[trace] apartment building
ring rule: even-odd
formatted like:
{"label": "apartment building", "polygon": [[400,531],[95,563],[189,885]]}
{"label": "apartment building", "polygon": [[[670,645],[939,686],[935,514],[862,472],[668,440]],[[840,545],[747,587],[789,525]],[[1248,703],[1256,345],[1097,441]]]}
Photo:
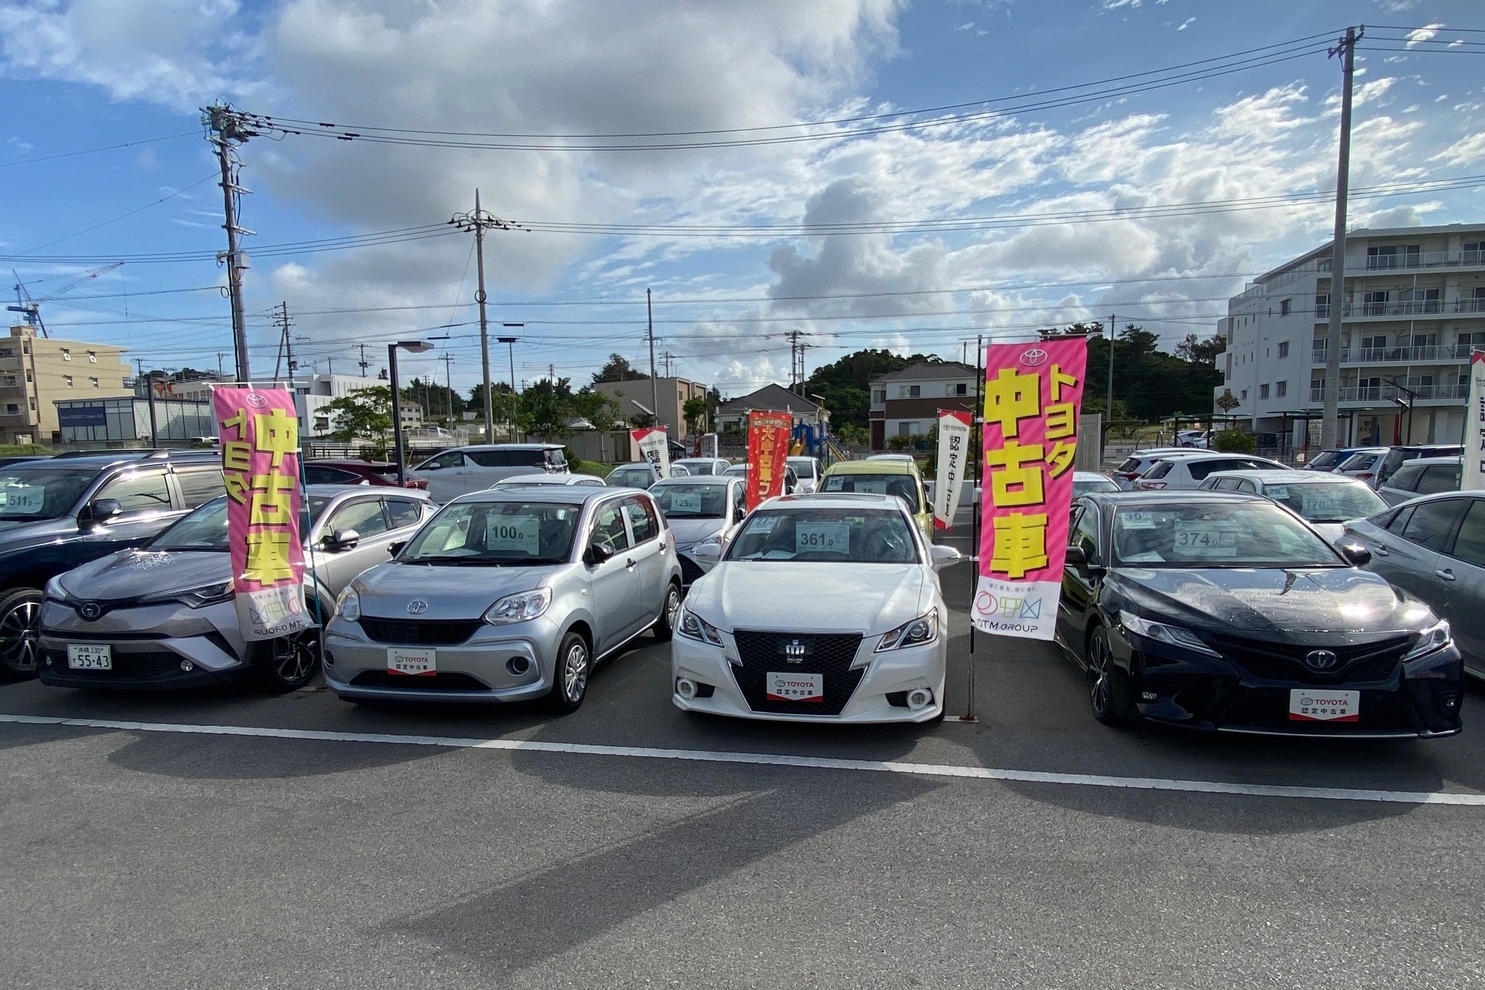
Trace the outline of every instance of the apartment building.
{"label": "apartment building", "polygon": [[[658,425],[664,428],[672,439],[685,440],[689,435],[683,411],[686,401],[695,398],[705,398],[708,392],[707,384],[676,377],[663,377],[655,380],[653,388],[650,378],[621,381],[596,383],[593,387],[619,404],[618,418],[626,422],[637,416],[655,414]],[[658,409],[650,408],[658,398]],[[702,432],[707,432],[707,425],[703,424]]]}
{"label": "apartment building", "polygon": [[1217,327],[1228,341],[1221,363],[1225,381],[1215,389],[1214,400],[1229,390],[1238,403],[1230,412],[1256,432],[1284,433],[1297,447],[1317,440],[1323,403],[1328,321],[1333,303],[1342,307],[1339,441],[1346,444],[1456,442],[1462,437],[1470,355],[1473,348],[1485,348],[1485,224],[1356,230],[1347,236],[1343,298],[1332,299],[1330,244],[1323,245],[1263,275],[1228,302],[1229,315]]}
{"label": "apartment building", "polygon": [[8,338],[0,338],[0,443],[15,444],[61,442],[61,434],[56,403],[61,400],[92,399],[134,395],[133,370],[122,360],[123,347],[41,337],[33,325],[11,326]]}
{"label": "apartment building", "polygon": [[934,428],[940,408],[973,411],[977,390],[977,369],[958,362],[927,363],[919,362],[870,382],[871,400],[868,416],[871,450],[886,451],[888,438],[894,436],[909,437],[926,435]]}

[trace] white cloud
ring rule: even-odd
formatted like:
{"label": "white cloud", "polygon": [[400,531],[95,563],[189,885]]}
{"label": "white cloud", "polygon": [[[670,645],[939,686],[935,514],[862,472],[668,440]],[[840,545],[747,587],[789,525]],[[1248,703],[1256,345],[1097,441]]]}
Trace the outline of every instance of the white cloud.
{"label": "white cloud", "polygon": [[1197,18],[1195,17],[1189,17],[1176,28],[1177,31],[1185,31]]}
{"label": "white cloud", "polygon": [[1441,23],[1436,22],[1410,31],[1406,36],[1405,47],[1411,49],[1424,42],[1432,40],[1438,33],[1438,29],[1445,26]]}
{"label": "white cloud", "polygon": [[1429,161],[1437,161],[1447,165],[1460,166],[1471,165],[1485,158],[1485,132],[1479,132],[1461,139],[1430,158]]}

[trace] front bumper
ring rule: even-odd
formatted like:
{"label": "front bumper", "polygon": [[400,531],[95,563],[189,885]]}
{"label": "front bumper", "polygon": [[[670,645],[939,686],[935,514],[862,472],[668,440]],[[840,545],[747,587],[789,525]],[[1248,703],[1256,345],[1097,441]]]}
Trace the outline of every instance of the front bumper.
{"label": "front bumper", "polygon": [[[735,638],[724,632],[722,648],[677,634],[671,641],[671,683],[673,704],[682,710],[768,721],[837,723],[923,723],[942,716],[946,657],[945,635],[921,647],[872,654],[877,637],[866,637],[859,649],[858,663],[865,657],[864,666],[852,666],[852,674],[860,670],[860,678],[838,714],[808,714],[803,703],[778,706],[792,711],[769,711],[767,705],[754,706],[740,685],[739,674],[743,671]],[[917,688],[932,691],[932,703],[916,711],[907,707],[906,696]],[[684,697],[675,689],[683,678],[697,684],[700,690],[694,697]],[[786,661],[777,664],[787,672]]]}
{"label": "front bumper", "polygon": [[[248,670],[246,645],[238,638],[235,605],[231,600],[198,609],[172,602],[111,608],[94,620],[85,620],[72,605],[50,599],[43,603],[40,619],[38,675],[43,684],[61,687],[131,689],[174,689],[237,680]],[[108,645],[112,656],[111,670],[75,670],[68,666],[68,645]]]}
{"label": "front bumper", "polygon": [[[552,687],[562,628],[546,617],[499,627],[472,620],[473,633],[461,642],[450,644],[394,643],[372,639],[359,623],[333,617],[326,631],[324,675],[327,686],[344,700],[425,703],[492,704],[528,701],[545,696]],[[389,648],[435,649],[437,673],[430,675],[391,674],[388,670]],[[515,673],[524,662],[524,672]]]}

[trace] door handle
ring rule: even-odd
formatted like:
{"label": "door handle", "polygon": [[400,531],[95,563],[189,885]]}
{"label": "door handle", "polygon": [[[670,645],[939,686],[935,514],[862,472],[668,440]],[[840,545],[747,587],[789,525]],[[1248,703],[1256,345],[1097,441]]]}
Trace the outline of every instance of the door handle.
{"label": "door handle", "polygon": [[1446,581],[1455,581],[1456,577],[1450,568],[1444,568],[1442,569],[1436,569],[1435,572],[1436,576]]}
{"label": "door handle", "polygon": [[658,551],[662,554],[666,552],[667,548],[666,542],[662,541],[658,544]]}
{"label": "door handle", "polygon": [[636,565],[636,561],[631,558],[626,559],[626,569],[632,570]]}
{"label": "door handle", "polygon": [[1375,553],[1380,556],[1389,556],[1390,554],[1389,550],[1384,546],[1379,544],[1375,548]]}

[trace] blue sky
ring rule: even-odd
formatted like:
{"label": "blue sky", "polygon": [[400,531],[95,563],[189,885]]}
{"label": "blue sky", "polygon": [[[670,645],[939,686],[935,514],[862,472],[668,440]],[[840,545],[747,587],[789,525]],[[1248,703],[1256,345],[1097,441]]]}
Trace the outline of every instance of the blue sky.
{"label": "blue sky", "polygon": [[[248,297],[254,373],[271,374],[277,351],[268,309],[287,301],[298,353],[319,370],[353,371],[363,341],[376,372],[387,341],[423,334],[452,338],[407,369],[444,378],[447,352],[457,387],[479,379],[470,236],[461,234],[309,254],[269,246],[438,224],[471,206],[476,185],[490,211],[534,228],[490,235],[486,263],[496,322],[520,322],[516,377],[527,382],[554,370],[583,384],[611,350],[645,363],[643,290],[654,289],[657,333],[677,372],[737,394],[788,375],[789,330],[807,333],[810,367],[866,345],[960,356],[963,339],[1116,314],[1174,338],[1210,331],[1245,280],[1329,237],[1339,68],[1318,48],[1350,22],[1371,24],[1360,57],[1352,186],[1408,193],[1357,199],[1352,226],[1485,221],[1480,185],[1417,193],[1418,182],[1485,173],[1485,32],[1485,12],[1468,0],[1216,3],[1194,0],[754,0],[724,4],[357,0],[0,0],[0,285],[25,280],[55,336],[122,343],[152,367],[232,367],[229,313],[212,253],[222,248],[221,195],[196,108],[218,97],[257,113],[368,128],[539,135],[603,135],[770,127],[1005,99],[1086,96],[1071,105],[881,129],[912,117],[728,135],[811,135],[808,141],[680,150],[574,151],[583,141],[530,137],[539,150],[410,147],[274,133],[243,148]],[[1191,81],[1105,96],[1076,86],[1195,62]],[[1247,50],[1256,64],[1217,76],[1218,60]],[[191,252],[186,263],[147,263],[138,256]],[[818,236],[819,224],[852,224],[852,235]]]}

